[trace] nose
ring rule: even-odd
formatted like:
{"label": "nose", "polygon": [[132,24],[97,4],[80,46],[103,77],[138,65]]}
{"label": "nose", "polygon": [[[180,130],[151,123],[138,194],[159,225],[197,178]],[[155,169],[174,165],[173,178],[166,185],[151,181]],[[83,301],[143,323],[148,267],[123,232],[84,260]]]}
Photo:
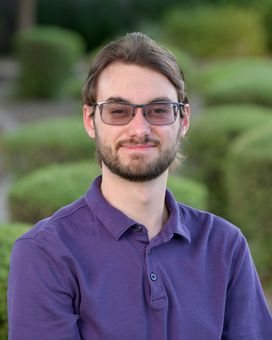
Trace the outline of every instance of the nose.
{"label": "nose", "polygon": [[130,136],[134,136],[138,138],[141,138],[150,134],[150,125],[147,121],[144,116],[144,112],[142,107],[136,107],[134,112],[134,116],[132,120],[130,122],[128,126],[128,131],[130,135]]}

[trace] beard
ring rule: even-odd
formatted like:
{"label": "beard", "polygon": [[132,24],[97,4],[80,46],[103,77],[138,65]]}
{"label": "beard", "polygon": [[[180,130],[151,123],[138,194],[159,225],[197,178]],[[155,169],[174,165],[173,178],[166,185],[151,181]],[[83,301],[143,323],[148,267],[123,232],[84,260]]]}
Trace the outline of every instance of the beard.
{"label": "beard", "polygon": [[123,162],[117,153],[118,148],[120,147],[121,143],[117,143],[115,150],[110,146],[105,144],[102,140],[95,126],[96,142],[96,152],[100,164],[104,163],[107,168],[114,174],[126,180],[133,182],[143,182],[152,180],[158,177],[166,171],[173,163],[177,163],[178,152],[180,147],[180,128],[174,142],[166,148],[162,149],[160,142],[146,137],[140,140],[133,138],[126,142],[132,145],[153,143],[159,151],[159,154],[157,158],[153,160],[148,160],[146,154],[145,156],[137,154],[131,156],[130,160],[127,163]]}

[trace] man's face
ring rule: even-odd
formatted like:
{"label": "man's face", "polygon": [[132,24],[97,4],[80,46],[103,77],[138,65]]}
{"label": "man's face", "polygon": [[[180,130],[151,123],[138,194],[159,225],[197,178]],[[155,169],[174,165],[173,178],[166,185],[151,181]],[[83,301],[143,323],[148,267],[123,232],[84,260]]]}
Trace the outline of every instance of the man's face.
{"label": "man's face", "polygon": [[[102,162],[102,171],[105,166],[113,173],[125,179],[132,181],[145,181],[153,179],[159,176],[167,170],[175,158],[177,153],[182,136],[186,133],[188,126],[189,107],[185,108],[186,115],[182,122],[178,114],[176,121],[172,125],[158,126],[150,125],[145,119],[143,115],[142,108],[137,108],[135,117],[126,125],[118,126],[108,125],[102,122],[98,107],[93,118],[89,117],[90,108],[84,105],[84,121],[85,127],[89,135],[96,140],[97,150],[99,156]],[[158,100],[164,100],[174,102],[178,101],[176,89],[168,79],[162,74],[151,69],[132,64],[118,63],[113,63],[106,68],[101,74],[98,80],[97,93],[97,102],[105,102],[119,99],[118,100],[136,104],[143,104]]]}

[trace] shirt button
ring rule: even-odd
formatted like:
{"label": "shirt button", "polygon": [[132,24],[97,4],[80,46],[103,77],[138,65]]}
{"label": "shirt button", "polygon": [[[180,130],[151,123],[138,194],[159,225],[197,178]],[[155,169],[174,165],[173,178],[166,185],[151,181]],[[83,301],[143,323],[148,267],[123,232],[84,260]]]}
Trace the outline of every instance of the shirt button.
{"label": "shirt button", "polygon": [[139,225],[136,226],[132,229],[136,232],[141,232],[143,229],[143,227]]}
{"label": "shirt button", "polygon": [[157,275],[155,273],[151,273],[150,276],[150,277],[152,281],[156,281],[157,279]]}

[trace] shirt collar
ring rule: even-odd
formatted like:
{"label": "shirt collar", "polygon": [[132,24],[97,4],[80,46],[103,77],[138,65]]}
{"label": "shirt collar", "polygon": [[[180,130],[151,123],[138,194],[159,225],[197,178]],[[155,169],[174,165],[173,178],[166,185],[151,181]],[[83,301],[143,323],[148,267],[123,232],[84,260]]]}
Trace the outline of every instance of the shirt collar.
{"label": "shirt collar", "polygon": [[176,234],[188,240],[188,242],[191,242],[191,235],[189,229],[184,222],[184,218],[182,210],[180,207],[180,205],[176,200],[173,195],[169,190],[166,190],[166,195],[165,199],[168,210],[170,214],[168,220],[164,226],[163,230],[162,231],[162,237],[168,240],[174,235],[172,234]]}
{"label": "shirt collar", "polygon": [[[119,210],[113,207],[104,197],[101,192],[100,186],[102,180],[102,176],[98,176],[94,181],[90,188],[87,192],[85,197],[87,204],[93,213],[106,228],[114,238],[118,240],[128,229],[138,223],[127,216]],[[191,238],[189,230],[185,225],[181,210],[172,194],[167,189],[166,196],[166,204],[170,214],[169,218],[164,227],[161,234],[164,243],[173,237],[173,234],[177,234],[185,238],[190,242]]]}

